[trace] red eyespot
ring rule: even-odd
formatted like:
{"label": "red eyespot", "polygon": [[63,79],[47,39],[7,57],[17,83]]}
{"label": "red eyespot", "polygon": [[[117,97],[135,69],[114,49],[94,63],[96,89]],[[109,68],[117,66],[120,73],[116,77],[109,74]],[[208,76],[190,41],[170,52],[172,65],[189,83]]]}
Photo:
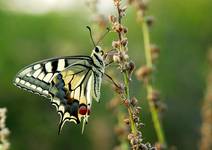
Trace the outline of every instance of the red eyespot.
{"label": "red eyespot", "polygon": [[87,107],[83,105],[81,106],[80,106],[79,110],[79,114],[84,115],[86,115],[87,111]]}

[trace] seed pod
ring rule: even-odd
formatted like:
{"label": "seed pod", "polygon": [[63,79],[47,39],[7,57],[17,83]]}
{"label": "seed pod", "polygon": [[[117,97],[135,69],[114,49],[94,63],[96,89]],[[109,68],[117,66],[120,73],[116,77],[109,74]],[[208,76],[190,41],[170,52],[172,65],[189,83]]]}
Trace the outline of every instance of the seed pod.
{"label": "seed pod", "polygon": [[134,97],[132,97],[131,102],[132,106],[136,106],[138,104],[138,100]]}
{"label": "seed pod", "polygon": [[140,123],[138,124],[138,128],[143,128],[145,125],[146,124]]}
{"label": "seed pod", "polygon": [[114,55],[113,57],[113,61],[117,63],[121,62],[120,57],[119,55]]}
{"label": "seed pod", "polygon": [[152,44],[150,46],[151,51],[152,61],[154,61],[159,57],[160,51],[160,49],[156,46],[158,45]]}
{"label": "seed pod", "polygon": [[114,86],[115,92],[117,92],[119,94],[123,94],[125,90],[125,87],[123,83],[118,83],[118,85],[116,86]]}
{"label": "seed pod", "polygon": [[138,116],[136,116],[132,119],[134,119],[134,122],[139,122],[139,120],[140,120]]}
{"label": "seed pod", "polygon": [[121,33],[123,31],[123,27],[120,23],[116,22],[115,22],[112,29],[119,33]]}
{"label": "seed pod", "polygon": [[123,28],[123,32],[125,35],[128,31],[128,28],[126,27]]}
{"label": "seed pod", "polygon": [[135,145],[138,144],[138,139],[136,138],[132,138],[130,141],[131,145]]}
{"label": "seed pod", "polygon": [[128,140],[130,140],[134,138],[134,134],[130,133],[128,135]]}
{"label": "seed pod", "polygon": [[120,41],[113,41],[112,43],[112,47],[115,48],[115,49],[120,47]]}
{"label": "seed pod", "polygon": [[140,67],[136,72],[136,75],[138,79],[139,80],[143,80],[147,78],[152,72],[152,68],[150,68],[146,66],[144,66]]}
{"label": "seed pod", "polygon": [[153,16],[147,16],[146,19],[145,19],[148,26],[151,27],[154,22],[154,20],[155,20]]}
{"label": "seed pod", "polygon": [[129,39],[125,38],[121,41],[121,45],[125,47],[127,47],[128,41],[128,40]]}
{"label": "seed pod", "polygon": [[139,150],[148,150],[148,148],[145,144],[141,143],[139,146]]}
{"label": "seed pod", "polygon": [[111,23],[115,23],[117,20],[117,19],[114,15],[110,15],[108,18]]}
{"label": "seed pod", "polygon": [[129,118],[125,118],[127,119],[124,119],[124,123],[128,125],[130,124],[130,122]]}
{"label": "seed pod", "polygon": [[160,95],[159,91],[155,90],[154,90],[148,95],[148,99],[154,102],[158,101],[160,99]]}

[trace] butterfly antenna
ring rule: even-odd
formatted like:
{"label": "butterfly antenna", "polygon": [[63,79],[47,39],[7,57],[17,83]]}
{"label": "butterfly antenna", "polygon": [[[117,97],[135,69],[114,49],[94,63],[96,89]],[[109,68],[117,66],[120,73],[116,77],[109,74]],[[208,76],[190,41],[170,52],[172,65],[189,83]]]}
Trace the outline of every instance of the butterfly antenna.
{"label": "butterfly antenna", "polygon": [[92,42],[94,46],[95,48],[96,46],[96,45],[93,38],[91,28],[88,26],[85,27],[89,30],[90,37]]}
{"label": "butterfly antenna", "polygon": [[110,32],[110,28],[108,27],[105,29],[107,30],[100,38],[97,43],[97,46],[101,40]]}

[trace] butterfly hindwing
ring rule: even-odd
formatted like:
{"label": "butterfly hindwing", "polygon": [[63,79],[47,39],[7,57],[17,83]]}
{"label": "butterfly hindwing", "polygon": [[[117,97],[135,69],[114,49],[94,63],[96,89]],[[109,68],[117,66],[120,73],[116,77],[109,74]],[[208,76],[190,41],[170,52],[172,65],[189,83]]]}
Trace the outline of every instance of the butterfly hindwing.
{"label": "butterfly hindwing", "polygon": [[83,118],[87,121],[88,117],[89,117],[92,100],[91,101],[93,90],[93,73],[92,69],[87,62],[81,61],[76,64],[74,64],[70,66],[66,69],[55,76],[51,83],[50,92],[52,95],[52,104],[55,105],[57,110],[61,117],[61,119],[59,127],[59,133],[62,128],[63,124],[67,121],[73,122],[77,124],[81,122],[82,118]]}

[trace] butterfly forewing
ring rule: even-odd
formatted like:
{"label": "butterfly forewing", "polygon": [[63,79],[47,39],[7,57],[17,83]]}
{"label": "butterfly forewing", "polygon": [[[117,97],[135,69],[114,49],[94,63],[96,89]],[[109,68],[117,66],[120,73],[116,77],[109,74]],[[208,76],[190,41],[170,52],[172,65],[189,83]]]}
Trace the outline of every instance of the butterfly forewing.
{"label": "butterfly forewing", "polygon": [[26,67],[19,72],[16,76],[14,80],[15,85],[22,88],[49,98],[51,98],[52,105],[56,106],[57,112],[61,115],[61,120],[59,126],[59,133],[62,128],[64,123],[68,121],[76,123],[80,123],[83,117],[84,123],[88,121],[89,116],[93,98],[99,101],[100,93],[100,89],[102,78],[104,71],[104,64],[101,57],[103,57],[92,54],[96,57],[82,56],[75,56],[55,58],[42,61],[38,62]]}
{"label": "butterfly forewing", "polygon": [[94,86],[94,82],[95,83],[101,84],[96,77],[93,68],[92,70],[93,63],[92,59],[87,56],[75,56],[71,57],[57,58],[41,61],[26,67],[19,72],[16,76],[14,80],[14,84],[22,88],[49,98],[51,98],[51,102],[56,108],[58,112],[61,116],[60,126],[59,127],[59,132],[66,121],[71,121],[76,123],[80,123],[83,117],[87,121],[90,112],[92,101],[92,97],[96,98],[97,92],[95,92],[98,86]]}
{"label": "butterfly forewing", "polygon": [[73,64],[80,60],[85,60],[89,62],[91,61],[91,58],[86,56],[71,56],[69,57],[64,57],[49,59],[35,63],[24,68],[17,74],[14,80],[14,84],[19,87],[23,88],[23,89],[31,91],[31,92],[39,94],[46,97],[49,97],[49,93],[50,83],[54,77],[56,75],[61,71],[72,64]]}

